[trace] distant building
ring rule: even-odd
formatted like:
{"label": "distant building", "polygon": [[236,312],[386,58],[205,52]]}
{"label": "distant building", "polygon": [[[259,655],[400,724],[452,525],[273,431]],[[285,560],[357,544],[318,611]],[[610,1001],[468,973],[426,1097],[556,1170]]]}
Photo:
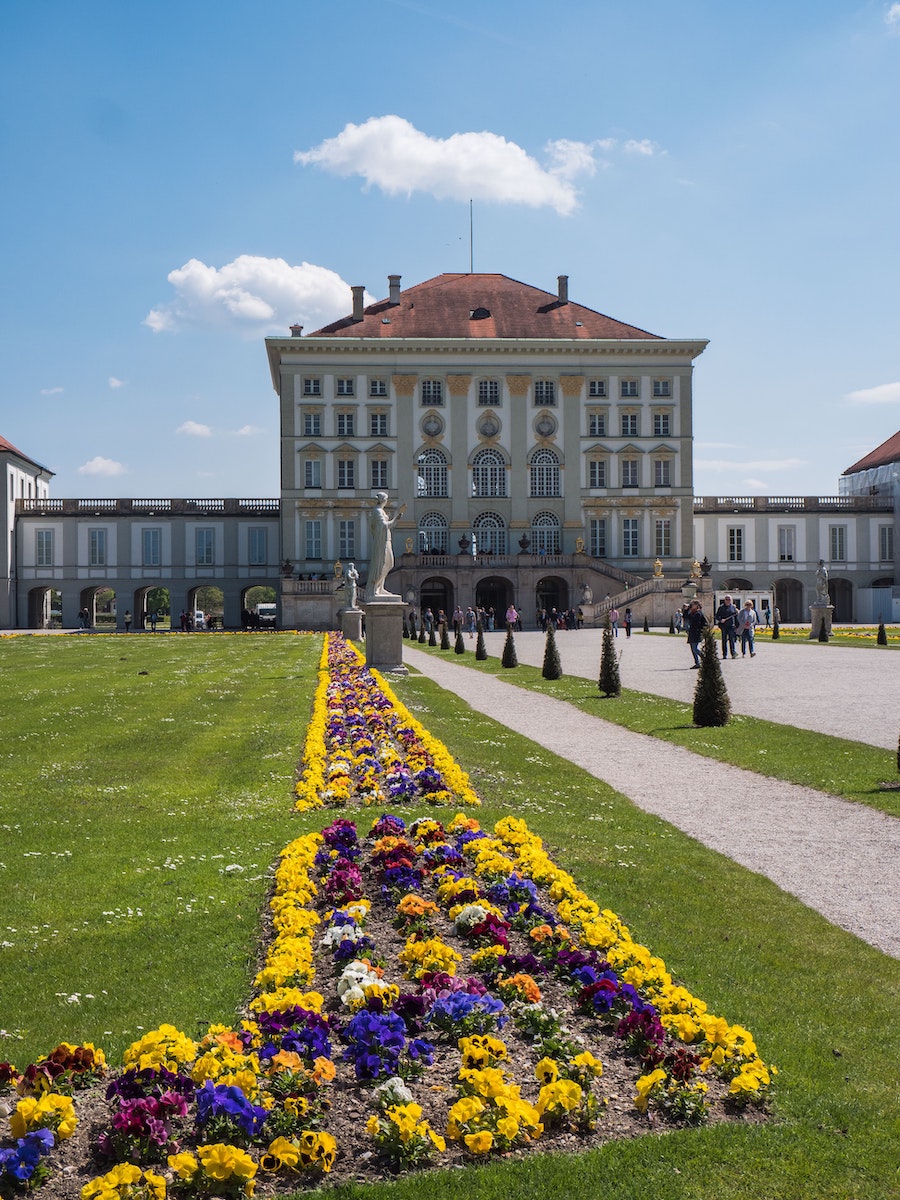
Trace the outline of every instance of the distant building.
{"label": "distant building", "polygon": [[0,501],[0,535],[2,542],[0,549],[0,628],[14,628],[18,626],[15,597],[17,576],[16,533],[16,505],[19,500],[47,498],[53,473],[19,450],[6,439],[0,435],[0,469],[3,479]]}

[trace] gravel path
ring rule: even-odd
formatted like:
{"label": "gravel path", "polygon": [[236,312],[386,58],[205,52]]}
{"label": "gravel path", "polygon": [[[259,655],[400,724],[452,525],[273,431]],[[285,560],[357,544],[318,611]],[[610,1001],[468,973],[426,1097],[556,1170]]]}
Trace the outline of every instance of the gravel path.
{"label": "gravel path", "polygon": [[[900,958],[900,821],[880,812],[809,789],[763,777],[578,712],[561,702],[404,644],[404,659],[410,666],[462,698],[475,710],[486,714],[605,781],[644,810],[656,814],[704,844],[768,878],[836,924],[892,956]],[[692,697],[695,674],[683,666],[689,651],[682,640],[634,636],[622,652],[623,684],[667,696],[673,692],[637,682],[639,655],[648,677],[653,670],[664,681],[680,669],[686,678],[684,700]],[[565,670],[592,677],[599,659],[599,636],[594,630],[561,634],[558,639]],[[841,652],[818,647],[779,647],[779,678],[784,689],[788,665],[780,660],[782,649],[820,656],[807,662],[806,673],[816,677],[827,656]],[[516,635],[519,662],[542,662],[543,634]],[[736,698],[735,677],[727,676],[736,711],[748,711],[764,681],[760,671],[745,700]],[[764,659],[762,649],[755,660],[735,661],[733,671],[753,672]],[[659,666],[671,642],[680,653],[680,665]],[[811,723],[795,719],[792,723],[818,729],[818,714],[803,713]],[[850,655],[889,659],[872,651],[848,650]],[[498,654],[503,634],[494,634],[489,653]],[[678,788],[660,788],[659,779],[678,779]],[[827,728],[822,731],[852,737],[847,731]],[[823,724],[838,723],[833,714]],[[649,644],[660,648],[647,655]]]}

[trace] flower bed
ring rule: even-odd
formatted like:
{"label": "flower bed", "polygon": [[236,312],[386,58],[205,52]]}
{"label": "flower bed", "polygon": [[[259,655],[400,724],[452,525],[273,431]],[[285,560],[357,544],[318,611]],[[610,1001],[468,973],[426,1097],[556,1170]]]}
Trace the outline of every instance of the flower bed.
{"label": "flower bed", "polygon": [[[664,963],[634,941],[617,915],[596,905],[554,864],[524,822],[506,817],[490,834],[460,813],[446,830],[437,820],[380,816],[364,839],[346,818],[292,843],[281,857],[271,904],[274,934],[246,1020],[233,1030],[213,1025],[198,1042],[165,1025],[132,1045],[100,1101],[96,1089],[83,1147],[107,1182],[87,1184],[84,1200],[96,1195],[251,1194],[257,1183],[275,1191],[329,1174],[356,1178],[429,1164],[456,1163],[525,1148],[577,1148],[671,1124],[745,1118],[765,1103],[771,1079],[748,1031],[708,1012],[705,1003],[674,982]],[[88,1048],[68,1048],[91,1065],[79,1073],[60,1052],[55,1064],[40,1063],[18,1087],[35,1094],[18,1102],[13,1133],[21,1138],[38,1129],[72,1133],[78,1081],[104,1069]],[[47,1102],[47,1118],[37,1118],[35,1096]],[[58,1147],[48,1159],[66,1162]]]}
{"label": "flower bed", "polygon": [[391,806],[405,802],[434,804],[481,804],[464,773],[440,741],[432,737],[398,700],[379,672],[367,668],[359,652],[339,634],[326,634],[319,666],[319,676],[296,794],[295,808],[300,811],[323,806]]}

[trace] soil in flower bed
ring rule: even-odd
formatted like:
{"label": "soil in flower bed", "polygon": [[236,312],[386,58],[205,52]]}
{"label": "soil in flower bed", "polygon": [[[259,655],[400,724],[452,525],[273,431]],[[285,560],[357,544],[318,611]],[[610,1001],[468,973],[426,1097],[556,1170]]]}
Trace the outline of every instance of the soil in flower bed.
{"label": "soil in flower bed", "polygon": [[[358,897],[372,902],[359,933],[367,939],[357,952],[381,971],[383,984],[397,984],[402,996],[422,992],[419,983],[406,977],[400,957],[409,936],[396,927],[396,901],[413,889],[424,900],[439,903],[428,933],[460,956],[455,979],[478,978],[490,996],[497,996],[496,976],[478,974],[470,959],[479,943],[460,933],[437,896],[437,880],[426,873],[419,887],[386,892],[384,871],[371,860],[374,839],[359,837],[361,855],[349,859],[359,868],[359,883],[342,896],[332,888],[329,899],[325,884],[333,865],[322,852],[312,873],[319,892],[311,905],[322,919],[313,936],[315,976],[310,988],[325,997],[321,1015],[329,1021],[335,1077],[326,1090],[331,1103],[322,1126],[337,1140],[337,1158],[329,1175],[311,1177],[284,1170],[256,1174],[256,1195],[268,1195],[348,1180],[363,1181],[393,1177],[397,1168],[380,1156],[366,1127],[375,1110],[374,1093],[378,1080],[360,1081],[346,1056],[343,1035],[355,1011],[338,998],[338,981],[347,964],[357,959],[351,942],[323,944],[333,910],[350,910]],[[615,1139],[648,1135],[676,1128],[678,1123],[653,1109],[641,1114],[635,1106],[636,1080],[652,1069],[617,1036],[618,1017],[590,1015],[577,1006],[578,987],[541,968],[528,930],[545,915],[554,929],[556,906],[543,887],[533,890],[536,917],[531,921],[514,921],[506,932],[510,956],[529,966],[540,993],[540,1007],[556,1014],[575,1053],[588,1051],[602,1062],[602,1076],[586,1082],[599,1106],[593,1129],[576,1128],[565,1118],[552,1124],[546,1113],[542,1135],[506,1151],[508,1157],[543,1152],[579,1152]],[[97,1137],[109,1128],[111,1109],[105,1097],[108,1080],[74,1094],[79,1123],[73,1137],[57,1146],[47,1161],[54,1175],[38,1194],[57,1200],[77,1200],[84,1184],[113,1165],[92,1158]],[[449,1110],[457,1099],[462,1058],[456,1033],[438,1032],[426,1021],[419,1029],[410,1015],[409,1031],[434,1045],[433,1063],[405,1083],[426,1120],[438,1135],[446,1133]],[[501,1027],[485,1027],[506,1047],[506,1058],[498,1064],[530,1104],[537,1104],[541,1085],[534,1072],[543,1052],[515,1019],[529,1004],[524,1000],[508,1002]],[[707,1083],[708,1122],[733,1121],[754,1123],[766,1120],[764,1111],[752,1105],[738,1108],[729,1097],[729,1084],[709,1071],[693,1077]],[[441,1169],[476,1161],[461,1141],[447,1140],[444,1152],[435,1151],[426,1165]],[[264,1133],[249,1150],[258,1161],[271,1140]],[[454,867],[461,876],[470,877],[473,864],[468,859]],[[426,976],[423,982],[440,995],[441,977]],[[438,830],[430,845],[441,845],[443,829],[430,819],[425,824]],[[0,1096],[0,1107],[14,1108],[15,1095]],[[419,840],[414,862],[419,864],[427,839]],[[664,1050],[686,1049],[667,1038]],[[379,1003],[370,999],[368,1009],[378,1012]],[[153,1168],[165,1173],[165,1159]],[[196,1143],[186,1136],[183,1149]]]}

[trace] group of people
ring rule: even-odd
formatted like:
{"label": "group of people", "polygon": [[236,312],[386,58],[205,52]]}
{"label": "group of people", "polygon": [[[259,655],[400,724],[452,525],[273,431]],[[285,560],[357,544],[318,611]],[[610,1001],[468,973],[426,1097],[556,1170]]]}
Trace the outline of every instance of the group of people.
{"label": "group of people", "polygon": [[[493,631],[498,627],[497,616],[494,607],[470,606],[465,610],[458,604],[449,619],[444,609],[440,608],[435,613],[429,605],[422,610],[420,625],[414,606],[409,608],[407,619],[411,629],[424,629],[425,633],[438,632],[443,625],[455,635],[460,632],[466,633],[469,637],[475,636],[479,623],[483,631]],[[521,630],[521,622],[519,614],[514,605],[510,605],[504,615],[504,623],[499,628],[510,627],[516,630]]]}
{"label": "group of people", "polygon": [[633,625],[633,614],[630,607],[626,607],[623,617],[615,606],[609,612],[610,625],[614,636],[618,638],[620,620],[625,631],[627,639],[631,637]]}
{"label": "group of people", "polygon": [[[727,660],[730,651],[732,660],[737,657],[737,644],[740,639],[742,658],[747,655],[748,649],[751,657],[755,657],[755,630],[760,620],[751,600],[747,600],[740,609],[734,604],[731,596],[726,594],[716,610],[713,620],[721,635],[722,657]],[[681,610],[681,627],[686,633],[688,643],[694,660],[692,669],[699,669],[700,663],[699,647],[703,637],[703,630],[710,624],[699,601],[694,599]]]}
{"label": "group of people", "polygon": [[549,625],[558,630],[583,629],[584,615],[580,606],[577,610],[571,608],[565,611],[551,606],[550,610],[541,607],[536,614],[536,622],[541,631],[545,632]]}

